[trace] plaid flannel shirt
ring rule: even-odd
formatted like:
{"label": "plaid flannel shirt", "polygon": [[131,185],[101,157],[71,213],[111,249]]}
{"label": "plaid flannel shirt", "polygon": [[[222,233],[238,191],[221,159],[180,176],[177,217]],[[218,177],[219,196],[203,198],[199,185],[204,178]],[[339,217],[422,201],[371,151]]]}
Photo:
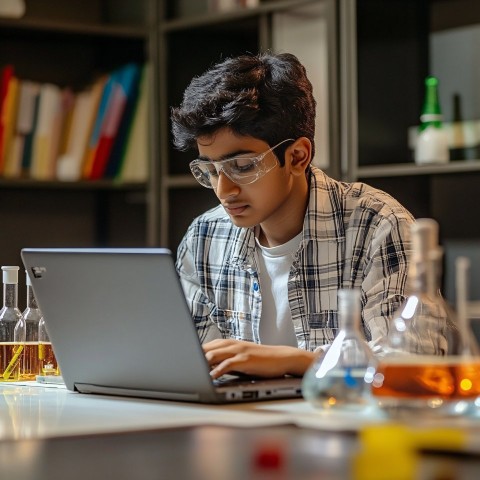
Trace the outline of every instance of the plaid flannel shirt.
{"label": "plaid flannel shirt", "polygon": [[[410,254],[410,224],[414,221],[409,212],[389,195],[362,183],[346,183],[333,180],[316,167],[310,166],[310,196],[304,222],[302,240],[291,267],[288,283],[288,298],[299,348],[310,350],[331,343],[338,329],[337,310],[337,292],[339,288],[361,288],[362,324],[367,341],[376,342],[388,333],[388,319],[404,299],[408,258]],[[177,268],[200,339],[204,342],[217,338],[232,338],[260,343],[259,332],[262,304],[262,292],[257,269],[257,252],[253,228],[239,228],[232,223],[221,205],[194,219],[178,249]]]}

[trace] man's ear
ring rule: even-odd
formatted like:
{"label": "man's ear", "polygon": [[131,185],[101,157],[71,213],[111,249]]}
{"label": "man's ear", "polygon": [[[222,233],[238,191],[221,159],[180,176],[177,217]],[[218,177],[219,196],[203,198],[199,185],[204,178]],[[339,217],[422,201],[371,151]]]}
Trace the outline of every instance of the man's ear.
{"label": "man's ear", "polygon": [[305,137],[299,137],[293,144],[289,146],[287,151],[287,155],[290,160],[290,168],[293,173],[299,175],[303,175],[308,167],[311,161],[312,147],[311,143],[309,139]]}

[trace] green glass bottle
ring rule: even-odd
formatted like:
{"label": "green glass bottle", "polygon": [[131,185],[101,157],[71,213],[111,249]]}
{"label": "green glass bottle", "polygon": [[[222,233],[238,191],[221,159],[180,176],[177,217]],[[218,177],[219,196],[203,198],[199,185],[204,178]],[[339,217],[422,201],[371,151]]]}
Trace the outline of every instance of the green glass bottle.
{"label": "green glass bottle", "polygon": [[420,131],[423,131],[430,126],[434,126],[436,128],[442,128],[442,121],[443,119],[440,104],[438,90],[439,80],[433,76],[428,76],[425,80],[425,96],[424,103],[420,119],[421,120]]}
{"label": "green glass bottle", "polygon": [[438,88],[439,82],[437,78],[433,76],[428,76],[425,80],[425,98],[420,120],[419,132],[415,152],[415,160],[417,164],[440,163],[445,163],[449,161],[449,145],[447,133],[442,124],[442,116],[439,98]]}

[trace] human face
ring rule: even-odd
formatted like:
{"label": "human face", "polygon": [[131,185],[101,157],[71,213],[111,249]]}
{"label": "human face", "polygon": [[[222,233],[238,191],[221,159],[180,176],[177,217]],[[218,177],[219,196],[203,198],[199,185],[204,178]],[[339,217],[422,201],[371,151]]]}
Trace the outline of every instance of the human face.
{"label": "human face", "polygon": [[[218,171],[218,176],[214,191],[234,224],[241,227],[251,227],[257,225],[270,225],[274,228],[281,229],[285,227],[282,223],[286,221],[291,213],[299,213],[290,208],[297,193],[294,188],[296,176],[292,174],[288,158],[290,147],[288,147],[285,154],[285,166],[273,168],[254,182],[249,184],[243,185],[233,182],[220,167]],[[205,137],[200,137],[197,141],[200,159],[213,162],[219,161],[241,155],[247,155],[252,158],[266,152],[263,162],[278,162],[273,151],[268,151],[271,147],[264,141],[253,137],[236,135],[230,129],[221,129],[211,136]],[[300,216],[295,218],[303,218],[303,211]]]}

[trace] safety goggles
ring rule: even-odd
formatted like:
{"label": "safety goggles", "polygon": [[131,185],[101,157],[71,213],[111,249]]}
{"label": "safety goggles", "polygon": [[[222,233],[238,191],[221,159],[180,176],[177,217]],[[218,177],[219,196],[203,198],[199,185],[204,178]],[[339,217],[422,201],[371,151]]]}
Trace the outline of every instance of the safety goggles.
{"label": "safety goggles", "polygon": [[283,143],[290,141],[294,141],[294,139],[286,139],[268,150],[258,155],[253,157],[249,154],[238,155],[224,160],[216,161],[211,161],[198,159],[194,160],[190,163],[190,168],[192,173],[198,182],[203,186],[209,188],[216,188],[221,171],[233,182],[240,185],[247,185],[255,182],[277,166],[278,162],[277,158],[271,159],[269,163],[265,157],[271,152]]}

